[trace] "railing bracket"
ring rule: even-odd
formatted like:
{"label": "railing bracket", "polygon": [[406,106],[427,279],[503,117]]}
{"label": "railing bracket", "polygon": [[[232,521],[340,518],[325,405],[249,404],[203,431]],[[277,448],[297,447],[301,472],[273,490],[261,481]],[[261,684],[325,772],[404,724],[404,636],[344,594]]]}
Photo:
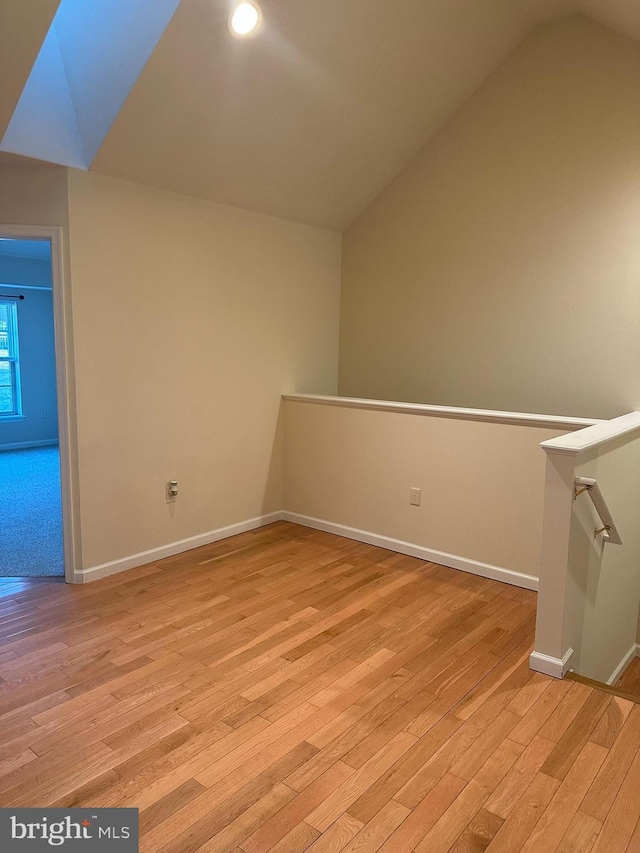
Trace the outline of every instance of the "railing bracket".
{"label": "railing bracket", "polygon": [[599,486],[595,479],[578,476],[574,479],[574,499],[584,492],[588,492],[595,509],[603,525],[599,528],[595,528],[594,539],[600,534],[604,534],[604,541],[613,544],[622,544],[622,540]]}

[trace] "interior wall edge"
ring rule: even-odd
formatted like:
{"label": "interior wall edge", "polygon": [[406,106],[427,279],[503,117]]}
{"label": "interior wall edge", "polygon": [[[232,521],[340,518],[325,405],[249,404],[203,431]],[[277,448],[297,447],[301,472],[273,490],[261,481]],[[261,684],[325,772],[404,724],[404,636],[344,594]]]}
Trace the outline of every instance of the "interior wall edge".
{"label": "interior wall edge", "polygon": [[622,659],[606,682],[607,685],[614,686],[622,676],[628,667],[638,654],[640,654],[640,644],[634,643],[627,652]]}

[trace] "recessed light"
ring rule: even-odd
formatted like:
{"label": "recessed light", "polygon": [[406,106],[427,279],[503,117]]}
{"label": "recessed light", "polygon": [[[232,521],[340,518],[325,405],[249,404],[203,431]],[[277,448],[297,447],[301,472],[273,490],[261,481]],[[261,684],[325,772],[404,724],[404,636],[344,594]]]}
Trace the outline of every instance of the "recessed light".
{"label": "recessed light", "polygon": [[245,37],[255,33],[262,19],[262,14],[259,6],[254,3],[243,2],[235,7],[228,19],[228,24],[231,34],[237,37]]}

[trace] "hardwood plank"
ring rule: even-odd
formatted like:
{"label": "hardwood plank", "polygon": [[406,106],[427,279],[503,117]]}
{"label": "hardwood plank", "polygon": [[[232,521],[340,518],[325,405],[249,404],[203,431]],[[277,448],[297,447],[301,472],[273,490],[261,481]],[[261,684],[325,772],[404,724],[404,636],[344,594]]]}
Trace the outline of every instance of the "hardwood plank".
{"label": "hardwood plank", "polygon": [[615,686],[622,691],[637,697],[640,699],[640,658],[634,658],[631,662]]}
{"label": "hardwood plank", "polygon": [[[229,853],[233,848],[238,846],[261,824],[267,820],[295,796],[294,792],[281,783],[279,783],[255,804],[245,811],[197,849],[203,853]],[[144,849],[141,845],[141,853],[144,853]]]}
{"label": "hardwood plank", "polygon": [[523,853],[552,853],[560,843],[585,794],[600,768],[608,750],[593,743],[587,742],[568,772],[523,848]]}
{"label": "hardwood plank", "polygon": [[367,715],[366,722],[368,727],[376,727],[355,746],[346,753],[342,760],[351,767],[356,768],[360,767],[368,760],[389,740],[408,726],[423,709],[434,701],[435,697],[425,691],[417,696],[412,700],[403,704],[397,705],[399,701],[394,697],[390,697],[388,706],[393,708],[383,721],[372,723],[373,715]]}
{"label": "hardwood plank", "polygon": [[406,818],[410,814],[410,810],[392,800],[385,805],[358,833],[343,849],[344,853],[354,853],[377,850],[380,846]]}
{"label": "hardwood plank", "polygon": [[326,743],[313,758],[286,780],[289,786],[301,791],[337,760],[342,760],[346,753],[364,739],[371,731],[375,731],[381,722],[393,714],[396,709],[402,706],[401,700],[388,695],[393,686],[380,685],[384,690],[376,689],[351,707],[347,716],[341,714],[329,725],[335,737],[325,735],[329,727],[324,727],[312,735],[310,741],[317,745]]}
{"label": "hardwood plank", "polygon": [[400,733],[361,767],[357,770],[328,797],[306,818],[306,822],[320,831],[324,831],[376,780],[387,770],[416,742],[415,738],[407,733]]}
{"label": "hardwood plank", "polygon": [[559,740],[542,767],[540,771],[560,780],[564,779],[567,774],[574,764],[583,747],[611,701],[611,697],[596,690],[591,694],[570,725]]}
{"label": "hardwood plank", "polygon": [[340,853],[349,842],[362,828],[363,824],[348,814],[343,814],[329,829],[320,836],[317,841],[308,848],[308,853]]}
{"label": "hardwood plank", "polygon": [[581,811],[577,811],[557,849],[559,853],[590,853],[597,837],[602,827],[602,822],[595,819]]}
{"label": "hardwood plank", "polygon": [[[277,843],[270,849],[269,853],[303,853],[316,839],[320,837],[320,833],[302,821]],[[238,853],[245,849],[244,847],[238,848]]]}
{"label": "hardwood plank", "polygon": [[560,784],[558,780],[541,773],[538,773],[500,828],[487,849],[492,853],[514,853],[514,851],[521,851]]}
{"label": "hardwood plank", "polygon": [[341,762],[337,762],[324,773],[308,787],[242,843],[242,848],[248,853],[265,853],[312,812],[318,806],[340,785],[352,775],[354,770]]}
{"label": "hardwood plank", "polygon": [[611,748],[631,711],[634,703],[617,696],[612,699],[590,737],[591,741],[607,748]]}
{"label": "hardwood plank", "polygon": [[631,850],[640,845],[637,789],[640,785],[640,714],[637,705],[592,685],[551,679],[527,669],[535,618],[536,594],[360,543],[282,522],[78,588],[46,581],[0,583],[0,795],[5,805],[134,806],[140,808],[143,853],[374,853],[470,853],[474,851],[544,853]]}
{"label": "hardwood plank", "polygon": [[14,751],[10,753],[6,750],[3,757],[0,757],[0,777],[9,775],[15,770],[24,766],[37,759],[37,754],[31,749],[27,748],[20,751]]}
{"label": "hardwood plank", "polygon": [[462,790],[452,804],[423,838],[415,848],[418,853],[446,853],[465,830],[486,799],[487,793],[485,789],[474,782],[470,782]]}
{"label": "hardwood plank", "polygon": [[507,750],[510,758],[509,767],[522,752],[521,747],[508,739],[509,734],[518,722],[518,716],[506,710],[500,713],[496,719],[487,729],[474,749],[466,752],[452,765],[451,772],[462,779],[471,780],[489,759],[497,754],[500,749]]}
{"label": "hardwood plank", "polygon": [[484,807],[501,818],[506,819],[513,808],[533,781],[550,753],[554,747],[553,742],[547,740],[537,735],[520,756],[502,781],[495,789]]}
{"label": "hardwood plank", "polygon": [[458,760],[468,755],[470,760],[475,762],[475,748],[483,749],[477,756],[483,760],[487,755],[483,745],[488,737],[494,745],[499,741],[507,737],[514,724],[515,715],[506,712],[495,717],[495,713],[509,702],[511,695],[510,691],[501,691],[496,702],[489,702],[478,709],[444,744],[432,758],[428,761],[409,779],[394,797],[408,807],[414,807],[423,797]]}
{"label": "hardwood plank", "polygon": [[480,809],[451,849],[451,853],[481,853],[487,848],[502,825],[503,820],[485,809]]}
{"label": "hardwood plank", "polygon": [[203,786],[191,778],[175,790],[148,808],[142,811],[139,816],[139,831],[141,836],[148,832],[156,826],[166,820],[206,790]]}
{"label": "hardwood plank", "polygon": [[628,772],[634,757],[640,748],[640,709],[636,706],[632,710],[610,750],[601,770],[586,795],[580,809],[603,823],[617,796],[621,786]]}
{"label": "hardwood plank", "polygon": [[141,840],[141,847],[151,852],[162,849],[167,853],[190,853],[222,830],[235,819],[256,803],[279,783],[290,772],[308,757],[313,750],[308,744],[300,744],[265,771],[250,778],[244,777],[243,783],[235,790],[230,786],[221,786],[217,789],[206,789],[198,796],[145,833]]}
{"label": "hardwood plank", "polygon": [[558,742],[572,723],[580,710],[594,691],[579,683],[572,683],[570,688],[541,727],[538,732],[545,739]]}
{"label": "hardwood plank", "polygon": [[640,749],[635,756],[618,794],[614,801],[593,847],[593,853],[625,853],[630,843],[640,816],[640,798],[637,794],[640,790]]}
{"label": "hardwood plank", "polygon": [[636,825],[636,827],[627,847],[628,853],[632,853],[636,851],[640,850],[640,818]]}
{"label": "hardwood plank", "polygon": [[410,813],[404,821],[380,848],[380,853],[402,853],[407,850],[413,850],[445,812],[465,787],[466,781],[447,773],[437,784]]}
{"label": "hardwood plank", "polygon": [[572,685],[569,681],[552,679],[548,682],[545,690],[530,709],[526,712],[521,721],[511,733],[511,739],[526,746],[530,743],[563,700]]}
{"label": "hardwood plank", "polygon": [[539,673],[535,673],[524,687],[517,694],[507,707],[507,710],[522,717],[529,711],[545,691],[548,687],[548,679],[543,675]]}

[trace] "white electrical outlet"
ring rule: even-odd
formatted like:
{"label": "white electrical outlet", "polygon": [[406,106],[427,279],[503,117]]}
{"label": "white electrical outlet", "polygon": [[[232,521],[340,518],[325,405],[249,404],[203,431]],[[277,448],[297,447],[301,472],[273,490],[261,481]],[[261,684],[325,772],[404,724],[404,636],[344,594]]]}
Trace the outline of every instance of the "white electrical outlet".
{"label": "white electrical outlet", "polygon": [[169,481],[166,485],[166,502],[168,503],[175,502],[177,498],[178,494],[178,481]]}
{"label": "white electrical outlet", "polygon": [[412,487],[410,490],[410,504],[413,506],[421,506],[421,489]]}

